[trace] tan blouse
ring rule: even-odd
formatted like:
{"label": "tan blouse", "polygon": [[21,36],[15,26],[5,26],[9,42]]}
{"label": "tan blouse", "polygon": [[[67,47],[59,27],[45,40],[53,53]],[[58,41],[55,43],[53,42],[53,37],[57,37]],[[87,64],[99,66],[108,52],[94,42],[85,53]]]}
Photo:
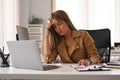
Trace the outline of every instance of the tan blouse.
{"label": "tan blouse", "polygon": [[55,50],[52,51],[50,55],[46,56],[46,61],[47,63],[51,63],[51,62],[55,61],[55,60],[58,54],[60,57],[62,62],[65,63],[77,63],[79,60],[84,59],[91,58],[97,61],[95,62],[98,63],[102,61],[101,57],[99,55],[95,46],[94,41],[88,33],[88,32],[80,30],[73,30],[72,32],[72,36],[70,36],[74,39],[71,40],[71,46],[69,47],[69,51],[68,51],[66,46],[65,44],[65,40],[63,39],[61,39],[61,41]]}

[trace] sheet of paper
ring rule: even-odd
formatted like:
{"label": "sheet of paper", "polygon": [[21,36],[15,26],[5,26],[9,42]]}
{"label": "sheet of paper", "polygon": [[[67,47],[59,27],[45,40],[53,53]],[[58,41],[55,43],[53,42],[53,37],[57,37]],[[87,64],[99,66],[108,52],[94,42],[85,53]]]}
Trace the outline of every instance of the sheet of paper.
{"label": "sheet of paper", "polygon": [[71,67],[78,71],[110,71],[110,68],[102,67],[98,65],[93,65],[85,66],[81,65],[83,66],[73,65],[71,65]]}

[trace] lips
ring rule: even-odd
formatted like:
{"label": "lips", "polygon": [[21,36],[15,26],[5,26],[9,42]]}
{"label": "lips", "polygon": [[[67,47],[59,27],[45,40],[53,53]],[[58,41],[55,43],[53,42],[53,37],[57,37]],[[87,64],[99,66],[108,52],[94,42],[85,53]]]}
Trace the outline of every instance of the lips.
{"label": "lips", "polygon": [[59,31],[58,34],[61,34],[62,32],[63,31]]}

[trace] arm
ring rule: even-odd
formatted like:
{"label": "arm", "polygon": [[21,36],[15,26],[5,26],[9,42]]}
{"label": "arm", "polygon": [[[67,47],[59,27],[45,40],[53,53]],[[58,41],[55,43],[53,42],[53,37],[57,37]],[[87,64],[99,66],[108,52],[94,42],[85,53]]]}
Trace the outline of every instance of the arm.
{"label": "arm", "polygon": [[97,48],[95,46],[94,41],[91,36],[90,36],[88,32],[85,32],[84,41],[85,47],[87,54],[87,55],[90,60],[91,62],[92,60],[92,64],[96,64],[101,62],[102,60],[102,59],[99,55],[97,51]]}
{"label": "arm", "polygon": [[45,31],[44,40],[44,55],[45,61],[46,63],[50,63],[56,59],[57,54],[56,50],[51,51],[50,47],[51,49],[50,44],[51,46],[50,41],[50,39],[51,33],[49,29],[51,28],[52,23],[49,22],[46,27]]}
{"label": "arm", "polygon": [[87,65],[100,63],[102,59],[101,58],[98,53],[94,43],[94,41],[90,35],[89,36],[88,32],[83,32],[83,40],[86,53],[88,58],[86,59],[81,60],[77,63],[80,65]]}
{"label": "arm", "polygon": [[44,56],[47,56],[51,53],[50,48],[49,40],[50,32],[47,27],[48,26],[46,26],[44,38]]}

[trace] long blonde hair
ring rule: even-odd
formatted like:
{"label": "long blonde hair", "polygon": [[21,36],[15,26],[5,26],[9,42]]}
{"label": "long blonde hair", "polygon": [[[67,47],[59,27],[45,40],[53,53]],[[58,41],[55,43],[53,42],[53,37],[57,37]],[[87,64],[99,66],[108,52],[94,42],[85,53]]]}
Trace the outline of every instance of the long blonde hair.
{"label": "long blonde hair", "polygon": [[[65,11],[61,10],[58,10],[52,13],[51,14],[51,18],[50,18],[52,22],[52,19],[61,20],[65,22],[67,25],[68,23],[69,28],[72,30],[76,30],[76,29],[72,23],[69,17]],[[60,42],[61,38],[62,37],[64,37],[59,35],[58,35],[55,30],[53,26],[51,30],[50,29],[51,34],[50,41],[51,46],[51,50],[54,50]]]}

